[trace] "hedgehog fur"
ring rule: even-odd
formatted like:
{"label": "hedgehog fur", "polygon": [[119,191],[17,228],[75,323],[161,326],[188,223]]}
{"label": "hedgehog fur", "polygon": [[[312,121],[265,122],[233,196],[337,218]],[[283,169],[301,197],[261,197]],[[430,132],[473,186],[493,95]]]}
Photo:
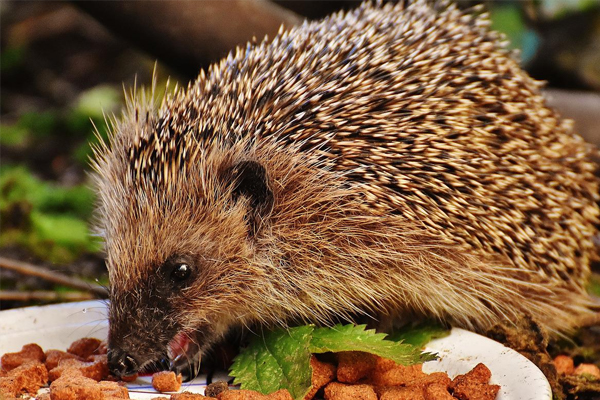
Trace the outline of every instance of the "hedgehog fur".
{"label": "hedgehog fur", "polygon": [[135,369],[166,355],[173,358],[184,337],[201,354],[234,326],[285,325],[297,321],[323,323],[364,314],[383,320],[406,320],[415,316],[435,318],[466,328],[485,329],[498,322],[530,315],[551,330],[569,330],[589,311],[590,302],[584,287],[595,252],[593,241],[598,220],[598,184],[589,157],[593,150],[546,103],[540,92],[541,84],[524,73],[497,33],[490,31],[487,16],[461,12],[453,5],[416,0],[407,4],[363,4],[357,9],[293,28],[272,38],[237,49],[186,88],[178,89],[158,106],[147,96],[132,94],[123,117],[116,122],[109,142],[96,148],[95,175],[99,197],[99,228],[105,240],[111,292],[109,341],[113,369],[127,355]]}

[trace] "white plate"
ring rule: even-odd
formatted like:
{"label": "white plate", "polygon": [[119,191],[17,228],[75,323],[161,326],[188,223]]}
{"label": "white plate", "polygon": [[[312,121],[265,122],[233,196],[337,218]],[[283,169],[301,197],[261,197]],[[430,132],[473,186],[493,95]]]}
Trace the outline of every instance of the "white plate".
{"label": "white plate", "polygon": [[422,370],[427,373],[436,372],[446,372],[451,378],[469,371],[479,363],[485,364],[490,370],[492,375],[490,383],[502,386],[495,400],[552,400],[552,395],[550,385],[542,372],[529,360],[517,352],[497,342],[485,337],[463,329],[453,328],[449,336],[431,341],[426,347],[427,351],[438,353],[439,359],[425,363]]}
{"label": "white plate", "polygon": [[[428,373],[440,371],[445,372],[452,378],[457,375],[466,373],[481,361],[492,371],[491,383],[498,384],[501,388],[496,400],[552,400],[551,391],[548,382],[540,370],[527,359],[515,351],[487,338],[465,330],[454,328],[449,336],[432,341],[425,350],[438,353],[440,359],[423,364],[423,370]],[[107,338],[108,328],[105,303],[99,300],[39,307],[31,307],[4,311],[0,312],[0,355],[9,352],[19,351],[24,344],[37,343],[45,350],[52,349],[65,350],[73,341],[85,337],[95,337],[103,340]],[[157,396],[150,383],[150,377],[142,377],[128,385],[132,399],[150,399]],[[182,390],[204,394],[206,376],[200,376],[193,381],[183,385]],[[227,379],[226,375],[212,378],[215,380]]]}

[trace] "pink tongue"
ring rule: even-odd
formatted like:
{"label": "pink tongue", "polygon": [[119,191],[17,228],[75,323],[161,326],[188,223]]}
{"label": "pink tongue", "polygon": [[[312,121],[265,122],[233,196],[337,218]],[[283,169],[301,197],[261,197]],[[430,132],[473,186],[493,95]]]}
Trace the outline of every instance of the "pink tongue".
{"label": "pink tongue", "polygon": [[170,350],[173,354],[172,357],[174,358],[179,355],[182,355],[186,353],[188,349],[190,341],[188,336],[184,332],[180,332],[173,338],[169,345]]}

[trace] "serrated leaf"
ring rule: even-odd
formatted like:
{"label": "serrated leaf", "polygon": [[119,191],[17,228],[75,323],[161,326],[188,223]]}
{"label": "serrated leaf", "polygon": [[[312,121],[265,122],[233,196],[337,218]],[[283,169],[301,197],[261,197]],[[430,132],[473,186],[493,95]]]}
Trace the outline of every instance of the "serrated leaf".
{"label": "serrated leaf", "polygon": [[397,363],[404,365],[410,365],[432,360],[436,358],[435,354],[421,352],[420,348],[407,344],[385,340],[387,334],[378,333],[374,330],[366,330],[366,325],[342,325],[338,324],[331,328],[318,328],[313,331],[309,349],[311,353],[337,352],[344,351],[360,351],[375,354],[381,357],[393,360]]}
{"label": "serrated leaf", "polygon": [[434,339],[444,337],[450,334],[450,330],[438,324],[431,322],[415,325],[408,325],[399,330],[397,330],[390,334],[386,339],[392,341],[400,341],[405,344],[409,344],[419,348],[421,348]]}
{"label": "serrated leaf", "polygon": [[234,384],[241,384],[242,389],[255,390],[264,394],[268,394],[283,388],[287,389],[294,399],[302,399],[311,387],[311,374],[309,345],[314,327],[310,325],[269,332],[261,338],[256,338],[235,359],[230,371],[230,375],[235,377]]}
{"label": "serrated leaf", "polygon": [[247,347],[236,357],[229,373],[235,378],[234,384],[240,384],[242,389],[255,390],[267,395],[280,389],[287,389],[295,400],[303,399],[311,386],[311,374],[310,357],[312,353],[351,351],[362,351],[378,355],[404,365],[420,363],[434,359],[435,355],[421,352],[419,346],[387,340],[385,334],[377,333],[373,330],[366,330],[366,325],[337,325],[331,328],[315,328],[311,325],[268,332],[262,337],[255,337]]}

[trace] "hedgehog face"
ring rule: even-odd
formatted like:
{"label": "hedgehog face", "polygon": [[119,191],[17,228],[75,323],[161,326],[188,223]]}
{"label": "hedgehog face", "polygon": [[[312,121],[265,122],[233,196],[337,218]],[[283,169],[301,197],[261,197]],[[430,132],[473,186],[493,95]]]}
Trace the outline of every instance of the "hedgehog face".
{"label": "hedgehog face", "polygon": [[195,187],[180,181],[181,199],[167,204],[147,193],[141,184],[134,198],[135,204],[121,209],[124,214],[116,220],[127,220],[128,224],[107,225],[106,244],[111,285],[109,317],[109,365],[112,372],[119,376],[131,375],[139,370],[169,367],[195,377],[200,355],[232,327],[240,324],[250,305],[240,304],[240,293],[246,292],[261,282],[261,276],[265,275],[253,261],[258,231],[272,205],[272,194],[268,186],[266,172],[259,163],[245,160],[219,169],[213,187],[220,186],[217,198],[208,199]]}
{"label": "hedgehog face", "polygon": [[[189,254],[185,256],[174,255],[166,260],[129,290],[121,290],[117,284],[111,286],[109,349],[109,363],[112,372],[120,376],[129,375],[145,369],[162,369],[166,368],[181,369],[191,377],[195,376],[200,353],[222,333],[221,327],[217,326],[214,321],[220,319],[219,305],[211,303],[211,285],[209,276],[212,266],[198,261],[204,257]],[[190,308],[197,310],[192,316],[189,312]]]}

